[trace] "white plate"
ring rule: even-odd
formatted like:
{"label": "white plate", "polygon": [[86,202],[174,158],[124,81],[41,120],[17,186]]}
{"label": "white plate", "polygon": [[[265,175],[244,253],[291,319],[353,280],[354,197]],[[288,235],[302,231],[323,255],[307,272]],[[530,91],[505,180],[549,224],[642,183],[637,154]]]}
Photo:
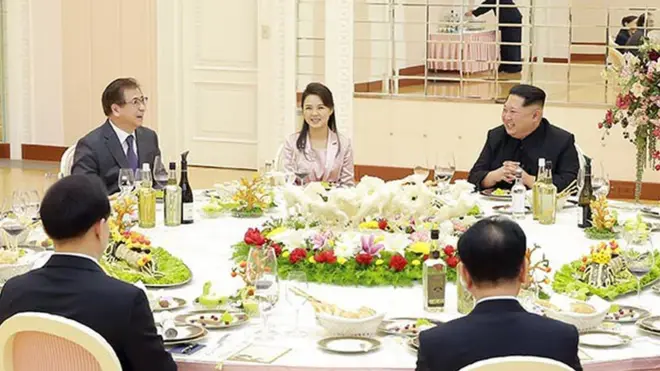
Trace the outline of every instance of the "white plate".
{"label": "white plate", "polygon": [[[631,306],[619,305],[619,311],[616,313],[608,313],[605,318],[605,321],[615,322],[622,323],[631,323],[635,322],[640,319],[646,317],[651,314],[647,310]],[[623,312],[623,314],[620,313]]]}
{"label": "white plate", "polygon": [[322,349],[333,352],[347,354],[365,353],[373,351],[379,348],[382,344],[377,339],[362,337],[333,337],[320,340],[318,344]]}
{"label": "white plate", "polygon": [[229,312],[233,317],[233,321],[228,324],[226,324],[220,321],[225,311],[209,310],[203,310],[199,311],[194,311],[174,317],[176,322],[201,326],[208,329],[223,329],[230,328],[242,325],[249,321],[249,317],[243,312]]}
{"label": "white plate", "polygon": [[610,348],[623,346],[629,344],[632,339],[628,336],[616,332],[597,330],[581,333],[579,339],[579,343],[584,346],[600,348]]}
{"label": "white plate", "polygon": [[657,334],[655,335],[660,335],[660,316],[653,316],[649,317],[643,318],[638,321],[637,320],[637,325],[641,328],[648,331],[654,332]]}
{"label": "white plate", "polygon": [[158,332],[162,337],[165,344],[170,344],[176,342],[190,341],[196,339],[203,337],[207,334],[207,330],[201,327],[193,325],[187,324],[178,324],[173,327],[177,333],[174,337],[168,337],[163,333],[162,327],[158,326],[157,327]]}
{"label": "white plate", "polygon": [[185,307],[187,303],[185,299],[181,298],[173,297],[168,300],[169,306],[167,307],[161,307],[159,303],[160,300],[156,300],[153,304],[155,305],[152,309],[153,312],[176,310]]}

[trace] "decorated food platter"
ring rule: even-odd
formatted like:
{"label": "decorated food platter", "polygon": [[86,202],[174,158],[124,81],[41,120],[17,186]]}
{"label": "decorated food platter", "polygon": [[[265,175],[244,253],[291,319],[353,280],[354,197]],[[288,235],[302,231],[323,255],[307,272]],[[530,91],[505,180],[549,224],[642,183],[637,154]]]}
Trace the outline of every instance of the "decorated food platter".
{"label": "decorated food platter", "polygon": [[650,315],[649,311],[645,309],[632,306],[624,305],[620,305],[616,304],[618,305],[613,305],[611,309],[608,313],[605,318],[606,321],[621,323],[633,323],[638,321],[639,319],[644,318]]}
{"label": "decorated food platter", "polygon": [[409,336],[417,336],[420,332],[442,324],[442,322],[426,318],[398,317],[400,318],[392,318],[383,321],[379,327],[379,331],[390,335]]}
{"label": "decorated food platter", "polygon": [[502,189],[498,188],[496,189],[488,189],[482,190],[478,193],[486,198],[498,201],[510,201],[511,199],[511,194],[510,190]]}
{"label": "decorated food platter", "polygon": [[242,312],[223,311],[215,310],[198,310],[179,315],[175,317],[175,322],[190,324],[200,326],[207,329],[228,329],[246,324],[249,320],[248,315]]}

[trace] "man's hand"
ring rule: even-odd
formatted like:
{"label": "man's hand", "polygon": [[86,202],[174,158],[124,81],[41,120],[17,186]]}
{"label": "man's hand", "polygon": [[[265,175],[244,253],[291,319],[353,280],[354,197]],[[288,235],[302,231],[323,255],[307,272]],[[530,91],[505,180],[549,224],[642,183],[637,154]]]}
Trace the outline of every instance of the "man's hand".
{"label": "man's hand", "polygon": [[520,164],[519,162],[507,161],[505,161],[500,169],[503,169],[503,179],[500,180],[502,180],[511,183],[515,181],[515,174]]}
{"label": "man's hand", "polygon": [[473,16],[473,12],[471,11],[467,11],[469,12],[466,12],[464,16],[467,17],[471,17]]}

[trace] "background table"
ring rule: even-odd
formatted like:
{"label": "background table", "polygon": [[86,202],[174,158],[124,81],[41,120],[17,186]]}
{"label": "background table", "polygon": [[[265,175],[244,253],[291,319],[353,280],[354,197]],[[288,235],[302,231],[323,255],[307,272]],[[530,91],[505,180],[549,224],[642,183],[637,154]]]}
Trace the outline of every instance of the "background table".
{"label": "background table", "polygon": [[[495,68],[499,54],[495,43],[497,39],[497,32],[494,30],[484,30],[480,31],[465,31],[458,33],[434,33],[429,35],[428,56],[428,66],[429,70],[459,71],[463,73],[470,73],[487,71]],[[433,61],[430,59],[438,59],[442,61]]]}

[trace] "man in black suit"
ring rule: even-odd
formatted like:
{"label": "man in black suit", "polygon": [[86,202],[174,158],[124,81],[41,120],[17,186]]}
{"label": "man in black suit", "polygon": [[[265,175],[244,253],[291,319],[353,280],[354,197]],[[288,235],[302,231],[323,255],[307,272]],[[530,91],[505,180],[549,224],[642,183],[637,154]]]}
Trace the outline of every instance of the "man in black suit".
{"label": "man in black suit", "polygon": [[106,220],[110,214],[110,207],[104,187],[98,177],[91,175],[72,175],[57,182],[48,190],[41,204],[40,214],[45,231],[54,242],[55,252],[43,267],[13,278],[7,282],[0,293],[0,324],[17,313],[28,312],[39,312],[62,316],[76,321],[99,333],[112,347],[118,357],[124,371],[170,371],[178,369],[170,355],[164,350],[162,339],[157,333],[147,297],[141,289],[110,277],[105,274],[98,262],[108,244],[109,232]]}
{"label": "man in black suit", "polygon": [[522,283],[526,281],[528,265],[525,257],[527,246],[526,236],[520,227],[511,220],[500,217],[491,217],[479,221],[463,234],[458,242],[458,253],[461,259],[458,269],[466,288],[472,293],[477,301],[475,308],[466,316],[420,333],[417,371],[455,371],[479,361],[498,357],[513,356],[532,356],[552,359],[563,363],[577,370],[582,370],[578,354],[578,331],[574,326],[527,312],[518,302],[517,296]]}
{"label": "man in black suit", "polygon": [[119,78],[110,83],[102,94],[102,106],[107,119],[101,126],[95,129],[77,142],[71,174],[97,174],[104,182],[109,194],[119,191],[118,183],[119,169],[128,167],[134,171],[144,163],[148,163],[153,171],[155,157],[160,155],[157,134],[152,130],[142,126],[147,100],[136,80],[131,78]]}
{"label": "man in black suit", "polygon": [[510,189],[514,183],[516,168],[521,167],[523,171],[523,182],[529,189],[533,186],[538,169],[538,162],[541,157],[552,162],[552,170],[553,182],[560,192],[578,177],[579,165],[578,155],[573,134],[551,124],[542,116],[546,95],[542,89],[528,85],[517,85],[511,89],[502,111],[502,125],[490,130],[485,144],[479,157],[470,171],[468,181],[472,183],[479,189],[499,188]]}
{"label": "man in black suit", "polygon": [[485,0],[479,8],[466,13],[467,17],[473,16],[478,17],[492,10],[498,17],[498,21],[501,38],[501,43],[518,43],[518,45],[512,45],[500,44],[500,51],[502,64],[499,67],[499,72],[512,73],[516,73],[521,72],[523,66],[519,63],[522,61],[521,52],[522,32],[522,15],[516,7],[513,0]]}

